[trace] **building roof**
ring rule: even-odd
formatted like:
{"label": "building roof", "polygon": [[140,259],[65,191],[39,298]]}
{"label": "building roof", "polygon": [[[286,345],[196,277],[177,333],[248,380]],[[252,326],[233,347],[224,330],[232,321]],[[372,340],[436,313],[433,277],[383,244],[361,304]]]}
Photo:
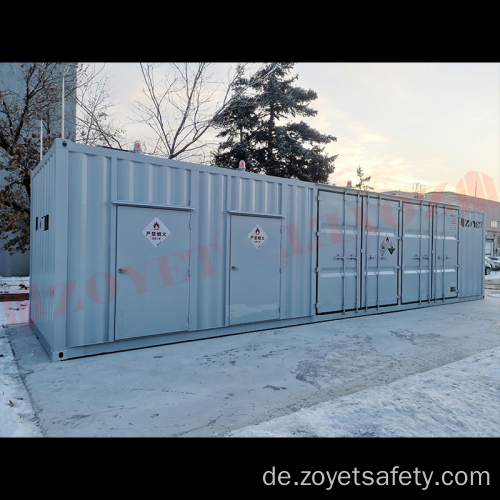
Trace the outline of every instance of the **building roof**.
{"label": "building roof", "polygon": [[[500,207],[500,202],[498,201],[485,199],[451,191],[433,191],[425,193],[425,200],[437,203],[446,203],[458,205],[465,209],[476,210],[488,210]],[[387,191],[383,193],[399,197],[415,198],[415,193],[411,192],[395,190]]]}
{"label": "building roof", "polygon": [[460,205],[462,208],[480,210],[487,210],[500,207],[500,201],[490,200],[460,193],[446,191],[426,192],[425,197],[427,200],[439,202],[447,202]]}

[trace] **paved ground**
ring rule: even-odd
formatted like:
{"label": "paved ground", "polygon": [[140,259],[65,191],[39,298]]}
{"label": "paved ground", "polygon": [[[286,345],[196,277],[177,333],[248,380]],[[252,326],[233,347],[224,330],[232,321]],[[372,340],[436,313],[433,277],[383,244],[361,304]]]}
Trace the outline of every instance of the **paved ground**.
{"label": "paved ground", "polygon": [[471,355],[500,345],[499,298],[487,296],[484,300],[272,330],[97,356],[52,363],[32,331],[26,328],[5,326],[3,330],[9,339],[44,435],[49,436],[221,436],[241,427],[262,422],[320,402],[330,400],[368,387],[380,385],[453,362]]}

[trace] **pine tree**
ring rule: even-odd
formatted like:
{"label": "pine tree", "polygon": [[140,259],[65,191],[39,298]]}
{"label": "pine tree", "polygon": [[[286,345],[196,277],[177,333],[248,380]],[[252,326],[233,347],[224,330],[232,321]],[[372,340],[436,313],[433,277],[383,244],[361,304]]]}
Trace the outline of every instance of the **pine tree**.
{"label": "pine tree", "polygon": [[337,140],[334,136],[321,134],[303,121],[280,124],[282,122],[298,116],[307,117],[315,116],[318,112],[310,107],[309,103],[317,98],[317,92],[292,85],[299,77],[289,75],[293,68],[294,63],[270,63],[251,79],[243,78],[235,85],[248,87],[250,91],[241,96],[234,104],[221,115],[216,124],[221,130],[217,137],[224,139],[213,156],[214,164],[236,168],[241,160],[245,160],[247,170],[275,176],[327,183],[329,174],[334,172],[334,162],[338,155],[331,156],[324,152],[325,145]]}
{"label": "pine tree", "polygon": [[374,189],[367,184],[371,180],[371,176],[364,176],[364,173],[362,169],[359,164],[357,169],[356,174],[358,177],[359,181],[355,186],[355,188],[365,190],[372,190]]}

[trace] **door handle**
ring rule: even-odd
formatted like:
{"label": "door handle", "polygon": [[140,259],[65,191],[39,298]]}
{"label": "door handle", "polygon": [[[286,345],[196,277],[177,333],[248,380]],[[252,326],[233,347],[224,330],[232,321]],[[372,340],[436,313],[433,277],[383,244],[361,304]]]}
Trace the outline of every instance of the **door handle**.
{"label": "door handle", "polygon": [[119,268],[118,271],[120,273],[125,273],[126,272],[123,268]]}
{"label": "door handle", "polygon": [[231,269],[233,270],[237,270],[240,268],[236,266],[231,266]]}

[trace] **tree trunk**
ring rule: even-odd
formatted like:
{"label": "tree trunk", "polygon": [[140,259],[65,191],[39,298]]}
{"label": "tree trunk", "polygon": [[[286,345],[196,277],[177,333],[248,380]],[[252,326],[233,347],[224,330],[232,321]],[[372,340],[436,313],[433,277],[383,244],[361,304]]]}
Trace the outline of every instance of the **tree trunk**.
{"label": "tree trunk", "polygon": [[273,157],[273,141],[274,119],[274,107],[273,103],[271,103],[270,112],[270,116],[268,126],[268,156],[267,161],[271,161]]}

